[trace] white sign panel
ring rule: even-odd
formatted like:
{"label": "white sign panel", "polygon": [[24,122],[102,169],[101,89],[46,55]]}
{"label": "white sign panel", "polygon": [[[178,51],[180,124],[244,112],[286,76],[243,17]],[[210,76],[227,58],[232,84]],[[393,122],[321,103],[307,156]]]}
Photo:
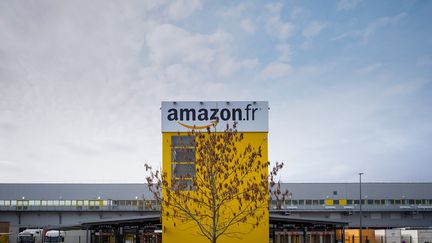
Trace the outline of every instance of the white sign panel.
{"label": "white sign panel", "polygon": [[228,124],[231,128],[236,122],[238,131],[247,132],[268,132],[268,101],[228,101],[189,102],[182,102],[166,101],[162,103],[161,111],[162,115],[162,132],[185,132],[193,130],[200,131],[209,128],[213,131],[224,131]]}

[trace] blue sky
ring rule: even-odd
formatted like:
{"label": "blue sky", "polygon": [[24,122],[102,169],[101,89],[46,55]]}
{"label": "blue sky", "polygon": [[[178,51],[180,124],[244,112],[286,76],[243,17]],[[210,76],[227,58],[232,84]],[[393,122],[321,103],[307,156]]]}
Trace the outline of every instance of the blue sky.
{"label": "blue sky", "polygon": [[430,181],[432,152],[432,17],[432,1],[399,0],[395,1],[338,0],[334,1],[237,1],[172,0],[146,1],[7,1],[0,2],[0,182],[144,182],[143,163],[148,162],[157,167],[161,161],[160,102],[166,100],[268,100],[270,105],[270,161],[285,161],[286,167],[281,176],[283,181],[357,181],[357,172],[365,172],[365,181]]}

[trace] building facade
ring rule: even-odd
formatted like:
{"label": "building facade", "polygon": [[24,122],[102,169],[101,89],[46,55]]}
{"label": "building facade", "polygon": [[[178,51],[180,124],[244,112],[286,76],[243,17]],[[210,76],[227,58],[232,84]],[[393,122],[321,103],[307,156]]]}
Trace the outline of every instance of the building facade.
{"label": "building facade", "polygon": [[[160,212],[160,207],[152,197],[145,184],[12,184],[0,184],[0,227],[2,236],[9,234],[10,242],[15,242],[17,233],[28,228],[44,228],[75,225],[91,221],[106,220],[149,215]],[[432,183],[362,183],[362,193],[363,227],[379,229],[396,228],[419,228],[432,227]],[[281,187],[290,191],[290,196],[278,210],[274,203],[270,207],[270,212],[289,216],[295,218],[308,218],[347,221],[350,228],[358,228],[359,218],[359,183],[286,183]]]}

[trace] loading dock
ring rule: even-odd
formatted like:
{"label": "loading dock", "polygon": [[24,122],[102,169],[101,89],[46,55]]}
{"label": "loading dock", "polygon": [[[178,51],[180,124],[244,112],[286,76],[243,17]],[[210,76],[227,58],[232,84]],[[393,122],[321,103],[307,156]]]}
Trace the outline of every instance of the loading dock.
{"label": "loading dock", "polygon": [[[75,229],[87,230],[89,237],[85,243],[162,243],[162,236],[163,230],[161,226],[161,214],[152,214],[143,216],[129,218],[109,219],[105,219],[89,222],[85,222],[79,225],[61,228],[62,230]],[[270,214],[270,229],[269,242],[274,243],[332,243],[341,242],[336,233],[337,230],[344,230],[347,222],[336,221],[305,218],[294,218],[286,215]]]}
{"label": "loading dock", "polygon": [[345,225],[348,225],[348,222],[340,221],[305,218],[297,218],[284,215],[270,214],[270,243],[327,243],[342,242],[342,238],[338,239],[336,232],[341,229],[344,233]]}

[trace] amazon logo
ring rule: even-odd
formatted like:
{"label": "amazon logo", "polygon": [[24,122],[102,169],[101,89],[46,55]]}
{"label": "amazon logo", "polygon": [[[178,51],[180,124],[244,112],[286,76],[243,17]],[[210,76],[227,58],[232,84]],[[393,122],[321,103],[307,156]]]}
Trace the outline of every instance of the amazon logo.
{"label": "amazon logo", "polygon": [[248,104],[244,109],[240,108],[234,108],[230,109],[226,108],[221,109],[217,108],[209,108],[211,109],[203,108],[198,109],[192,108],[182,108],[178,109],[174,108],[169,109],[167,115],[167,119],[170,121],[202,121],[221,120],[226,121],[230,120],[237,121],[246,121],[255,120],[255,114],[258,108],[251,108],[252,104]]}
{"label": "amazon logo", "polygon": [[162,101],[161,112],[161,123],[162,132],[174,132],[196,130],[203,130],[215,127],[218,130],[222,130],[225,124],[238,124],[237,129],[246,132],[268,132],[268,111],[269,109],[267,101],[193,101]]}

